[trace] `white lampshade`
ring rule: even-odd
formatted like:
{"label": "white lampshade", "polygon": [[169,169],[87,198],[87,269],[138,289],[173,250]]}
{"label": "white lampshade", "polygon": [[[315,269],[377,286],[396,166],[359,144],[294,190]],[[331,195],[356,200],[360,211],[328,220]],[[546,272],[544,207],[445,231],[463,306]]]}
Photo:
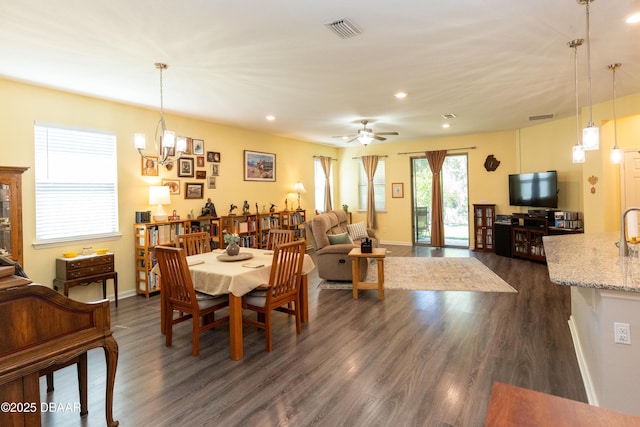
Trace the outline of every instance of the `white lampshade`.
{"label": "white lampshade", "polygon": [[619,147],[615,146],[611,151],[610,153],[610,157],[611,163],[615,164],[619,164],[622,162],[622,158],[623,156],[622,151]]}
{"label": "white lampshade", "polygon": [[583,129],[583,136],[582,141],[583,147],[585,151],[595,150],[599,150],[599,128],[594,126],[591,124]]}
{"label": "white lampshade", "polygon": [[187,138],[183,136],[179,136],[176,140],[176,149],[177,151],[182,153],[182,152],[186,151],[187,142]]}
{"label": "white lampshade", "polygon": [[175,132],[173,131],[168,130],[164,130],[162,143],[163,147],[172,148],[175,146]]}
{"label": "white lampshade", "polygon": [[149,189],[149,205],[157,205],[156,211],[153,216],[153,220],[156,222],[162,222],[167,221],[168,217],[167,213],[164,210],[162,204],[170,204],[171,200],[170,197],[169,186],[150,186]]}
{"label": "white lampshade", "polygon": [[306,191],[303,184],[299,180],[294,186],[294,191],[298,193],[305,193]]}
{"label": "white lampshade", "polygon": [[572,153],[572,162],[575,163],[584,163],[585,161],[585,153],[583,148],[581,144],[576,144],[573,146]]}
{"label": "white lampshade", "polygon": [[134,144],[135,148],[141,150],[145,149],[146,145],[146,137],[144,133],[134,133]]}

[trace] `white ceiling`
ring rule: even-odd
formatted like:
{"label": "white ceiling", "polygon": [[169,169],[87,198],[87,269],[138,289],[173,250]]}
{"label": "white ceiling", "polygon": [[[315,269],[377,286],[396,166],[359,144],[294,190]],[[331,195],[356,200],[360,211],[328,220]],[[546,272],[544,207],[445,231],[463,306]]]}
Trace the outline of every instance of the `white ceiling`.
{"label": "white ceiling", "polygon": [[[301,140],[331,144],[343,143],[332,135],[354,134],[366,118],[375,132],[398,131],[388,142],[411,140],[448,135],[512,129],[530,126],[529,116],[555,112],[557,119],[575,114],[573,50],[566,46],[569,40],[586,37],[586,7],[573,0],[457,0],[436,2],[412,0],[333,0],[209,1],[193,0],[1,0],[0,5],[0,76],[73,92],[159,109],[159,74],[153,63],[164,62],[170,66],[164,74],[164,111],[260,130]],[[597,0],[591,4],[591,59],[593,104],[612,99],[612,76],[606,65],[616,62],[624,64],[615,76],[617,97],[640,92],[640,24],[630,25],[623,21],[634,6],[640,8],[638,0]],[[362,31],[357,37],[341,39],[323,24],[346,17]],[[581,106],[587,105],[587,47],[578,48]],[[446,113],[456,114],[448,131],[441,128]],[[392,96],[399,89],[410,94],[401,102]],[[267,113],[277,116],[274,122],[265,121]]]}

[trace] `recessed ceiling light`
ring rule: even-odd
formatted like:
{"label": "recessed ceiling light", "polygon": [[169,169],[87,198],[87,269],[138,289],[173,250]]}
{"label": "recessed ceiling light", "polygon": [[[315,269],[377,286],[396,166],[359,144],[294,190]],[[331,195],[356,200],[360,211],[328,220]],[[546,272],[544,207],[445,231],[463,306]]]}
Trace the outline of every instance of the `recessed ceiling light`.
{"label": "recessed ceiling light", "polygon": [[406,92],[402,92],[402,91],[394,94],[394,96],[398,99],[402,99],[406,98],[408,94]]}
{"label": "recessed ceiling light", "polygon": [[640,12],[636,13],[635,13],[627,18],[626,21],[626,23],[631,24],[639,23],[640,21]]}
{"label": "recessed ceiling light", "polygon": [[268,115],[264,118],[266,118],[266,120],[270,121],[274,121],[276,119],[275,116],[271,115]]}
{"label": "recessed ceiling light", "polygon": [[443,123],[442,125],[442,129],[443,128],[447,129],[450,128],[450,124],[448,123]]}

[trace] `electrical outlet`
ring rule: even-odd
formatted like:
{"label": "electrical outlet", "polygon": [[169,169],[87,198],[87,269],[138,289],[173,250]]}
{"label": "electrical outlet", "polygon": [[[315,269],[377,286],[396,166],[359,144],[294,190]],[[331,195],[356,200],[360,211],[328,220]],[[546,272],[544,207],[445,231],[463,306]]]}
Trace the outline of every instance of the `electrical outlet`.
{"label": "electrical outlet", "polygon": [[628,323],[624,323],[614,322],[614,339],[615,343],[631,345],[630,326]]}

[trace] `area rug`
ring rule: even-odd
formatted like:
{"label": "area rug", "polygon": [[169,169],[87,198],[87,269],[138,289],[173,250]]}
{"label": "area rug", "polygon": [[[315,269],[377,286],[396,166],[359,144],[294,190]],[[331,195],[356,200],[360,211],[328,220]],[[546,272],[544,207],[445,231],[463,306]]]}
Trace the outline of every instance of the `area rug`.
{"label": "area rug", "polygon": [[[385,289],[410,290],[465,291],[488,292],[518,292],[476,258],[417,257],[386,257],[384,263]],[[322,280],[317,287],[321,289],[352,289],[352,282],[337,282]],[[377,282],[377,271],[376,260],[369,267],[366,281]]]}

